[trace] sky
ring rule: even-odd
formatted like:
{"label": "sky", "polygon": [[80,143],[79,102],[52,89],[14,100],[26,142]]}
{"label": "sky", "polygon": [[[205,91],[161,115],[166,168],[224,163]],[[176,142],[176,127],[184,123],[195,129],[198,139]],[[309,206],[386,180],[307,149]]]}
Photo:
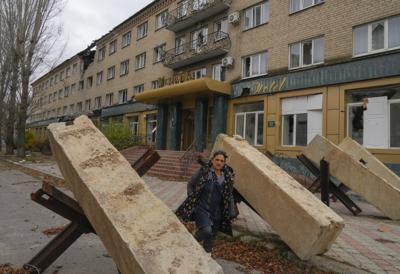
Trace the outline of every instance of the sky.
{"label": "sky", "polygon": [[66,45],[58,64],[83,50],[95,40],[107,33],[116,26],[151,2],[153,0],[69,0],[65,0],[63,12],[59,15],[59,20],[63,26],[63,32],[55,47],[55,51],[59,51]]}

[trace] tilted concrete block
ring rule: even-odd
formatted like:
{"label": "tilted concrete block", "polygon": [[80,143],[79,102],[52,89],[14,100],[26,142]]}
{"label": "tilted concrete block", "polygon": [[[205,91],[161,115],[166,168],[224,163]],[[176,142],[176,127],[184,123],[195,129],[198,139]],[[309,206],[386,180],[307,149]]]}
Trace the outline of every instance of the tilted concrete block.
{"label": "tilted concrete block", "polygon": [[131,273],[223,273],[222,268],[204,252],[202,248],[176,217],[174,213],[154,195],[126,160],[108,141],[86,116],[81,116],[75,120],[73,125],[67,126],[63,123],[52,124],[48,127],[51,147],[58,164],[63,175],[87,217],[122,273],[126,274]]}
{"label": "tilted concrete block", "polygon": [[400,189],[400,178],[391,170],[384,164],[373,155],[366,149],[358,143],[351,138],[347,137],[338,145],[342,150],[354,158],[380,177],[384,179],[395,188]]}
{"label": "tilted concrete block", "polygon": [[330,174],[357,193],[364,197],[370,203],[382,211],[388,217],[395,220],[400,219],[400,190],[392,185],[383,177],[362,163],[354,156],[350,154],[352,150],[346,151],[334,144],[324,137],[317,135],[303,151],[303,154],[318,166],[322,158],[329,162]]}
{"label": "tilted concrete block", "polygon": [[235,187],[240,193],[254,208],[273,228],[281,238],[300,258],[305,260],[327,251],[340,233],[344,226],[343,219],[334,212],[283,170],[245,140],[229,137],[220,133],[213,148],[214,151],[221,149],[227,152],[229,157],[227,163],[235,170]]}

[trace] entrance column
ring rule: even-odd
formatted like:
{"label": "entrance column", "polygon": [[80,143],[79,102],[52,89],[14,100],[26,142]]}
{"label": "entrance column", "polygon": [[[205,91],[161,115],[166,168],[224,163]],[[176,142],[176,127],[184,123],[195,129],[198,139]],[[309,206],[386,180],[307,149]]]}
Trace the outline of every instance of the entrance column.
{"label": "entrance column", "polygon": [[197,98],[195,104],[194,130],[195,150],[199,152],[202,152],[205,148],[205,141],[207,130],[207,119],[208,103],[208,99],[206,98]]}
{"label": "entrance column", "polygon": [[157,119],[156,141],[156,149],[161,150],[165,150],[166,148],[166,141],[167,118],[167,114],[168,109],[167,105],[163,104],[159,104],[158,106]]}
{"label": "entrance column", "polygon": [[182,113],[181,104],[179,103],[169,104],[169,120],[168,124],[170,132],[170,137],[168,147],[169,149],[178,151],[179,149],[180,151],[181,139],[181,121]]}
{"label": "entrance column", "polygon": [[222,95],[215,95],[214,98],[213,114],[211,134],[212,142],[215,142],[217,136],[221,133],[226,133],[227,114],[228,100],[228,96]]}

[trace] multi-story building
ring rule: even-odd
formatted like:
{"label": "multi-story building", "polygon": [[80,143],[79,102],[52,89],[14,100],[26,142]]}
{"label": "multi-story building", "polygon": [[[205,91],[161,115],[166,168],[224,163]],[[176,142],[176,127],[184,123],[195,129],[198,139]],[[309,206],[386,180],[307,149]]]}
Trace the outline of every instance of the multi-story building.
{"label": "multi-story building", "polygon": [[103,120],[114,119],[128,122],[136,135],[143,136],[148,143],[155,143],[158,149],[185,150],[192,145],[202,151],[221,132],[240,135],[262,151],[295,156],[318,133],[337,143],[349,136],[361,143],[380,159],[394,167],[400,163],[400,55],[400,1],[271,0],[267,1],[211,0],[159,0],[153,2],[100,38],[89,48],[63,63],[33,83],[35,107],[31,125],[41,128],[59,116],[92,112]]}

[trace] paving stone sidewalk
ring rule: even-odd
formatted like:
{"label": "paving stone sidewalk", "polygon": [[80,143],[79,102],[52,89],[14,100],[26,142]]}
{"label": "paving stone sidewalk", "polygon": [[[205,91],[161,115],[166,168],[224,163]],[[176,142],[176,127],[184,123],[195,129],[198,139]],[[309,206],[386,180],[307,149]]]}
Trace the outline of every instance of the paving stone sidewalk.
{"label": "paving stone sidewalk", "polygon": [[[345,219],[345,228],[329,251],[322,256],[318,256],[315,260],[320,266],[343,273],[400,273],[400,222],[395,222],[390,220],[385,217],[374,207],[362,200],[359,196],[353,195],[352,197],[363,211],[359,216],[354,216],[339,202],[332,202],[331,207]],[[154,193],[172,209],[176,209],[186,196],[186,183],[182,182],[174,182],[164,181],[153,177],[143,176],[144,179]],[[236,228],[257,235],[265,237],[270,237],[274,232],[269,225],[256,214],[252,210],[242,203],[239,207],[240,213],[238,220],[234,223]],[[23,165],[30,168],[59,177],[63,177],[55,164],[32,164],[24,163]]]}

